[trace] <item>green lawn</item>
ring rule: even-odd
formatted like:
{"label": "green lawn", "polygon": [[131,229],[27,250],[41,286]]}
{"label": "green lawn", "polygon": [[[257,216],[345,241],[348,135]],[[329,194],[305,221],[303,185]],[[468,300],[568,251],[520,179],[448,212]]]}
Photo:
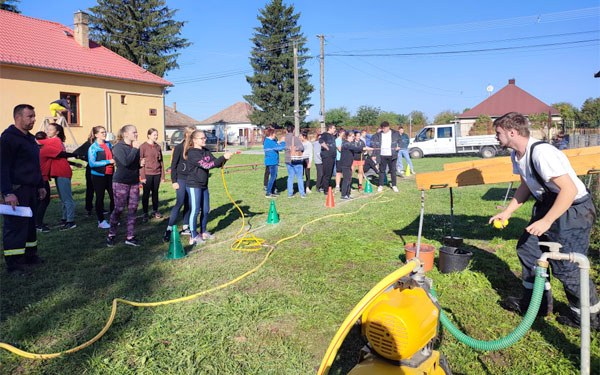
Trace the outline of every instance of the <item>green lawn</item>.
{"label": "green lawn", "polygon": [[[307,199],[287,199],[285,190],[276,201],[281,223],[266,226],[269,204],[262,189],[263,168],[225,175],[229,190],[246,215],[246,223],[270,244],[295,233],[304,222],[329,214],[355,211],[365,203],[372,202],[357,214],[324,220],[307,226],[302,235],[280,244],[262,268],[236,284],[188,302],[150,308],[119,305],[114,325],[95,345],[76,353],[49,360],[28,360],[0,350],[0,374],[314,374],[333,335],[348,312],[372,286],[399,266],[405,255],[404,243],[416,242],[420,203],[413,176],[399,181],[397,195],[386,189],[382,200],[394,198],[392,202],[378,203],[374,194],[352,193],[357,199],[346,203],[336,195],[336,208],[325,208],[325,196],[313,192]],[[242,224],[240,214],[225,194],[219,171],[214,171],[210,182],[211,208],[209,230],[217,235],[217,246],[195,248],[185,259],[163,261],[168,245],[160,241],[168,218],[142,224],[140,216],[136,230],[145,245],[137,248],[124,245],[124,227],[119,230],[116,247],[105,247],[106,230],[96,228],[95,217],[86,218],[83,205],[84,185],[74,187],[78,228],[67,232],[54,231],[39,235],[40,255],[48,260],[30,276],[10,278],[0,270],[0,341],[40,354],[65,350],[88,341],[101,330],[109,316],[113,297],[146,302],[182,297],[225,283],[259,264],[266,252],[231,252],[231,240]],[[467,271],[448,275],[434,270],[429,272],[444,310],[456,325],[475,338],[490,340],[502,337],[518,325],[520,317],[499,307],[499,300],[520,291],[520,265],[514,249],[517,239],[529,219],[531,201],[516,214],[505,230],[495,230],[486,223],[501,202],[508,184],[455,188],[456,235],[465,238],[465,246],[475,254]],[[442,329],[436,348],[448,357],[454,374],[570,374],[579,373],[579,331],[558,325],[554,317],[536,320],[532,329],[521,341],[506,350],[482,353],[468,348]],[[426,191],[423,241],[439,248],[441,239],[451,231],[448,189]],[[355,364],[362,341],[354,334],[346,340],[330,374],[344,374]],[[441,170],[443,163],[469,159],[465,157],[427,158],[413,161],[418,172]],[[161,212],[167,215],[175,197],[169,182],[161,185]],[[600,334],[592,332],[592,373],[600,373]],[[556,313],[565,313],[568,307],[561,285],[553,279]],[[230,164],[262,163],[262,155],[235,155]],[[45,221],[51,224],[60,220],[59,199],[53,199]],[[592,251],[593,276],[598,286],[600,265],[597,240]],[[280,168],[278,186],[285,189],[286,168]],[[77,170],[73,180],[83,181],[83,170]]]}

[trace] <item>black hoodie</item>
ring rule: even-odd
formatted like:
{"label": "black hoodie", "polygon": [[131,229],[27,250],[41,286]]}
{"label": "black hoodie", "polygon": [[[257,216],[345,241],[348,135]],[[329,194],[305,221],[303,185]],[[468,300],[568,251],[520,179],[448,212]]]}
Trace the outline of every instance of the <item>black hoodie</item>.
{"label": "black hoodie", "polygon": [[216,158],[207,148],[190,148],[188,151],[187,158],[185,161],[187,173],[186,187],[197,188],[201,188],[205,189],[208,188],[209,169],[221,167],[227,160],[223,156]]}
{"label": "black hoodie", "polygon": [[19,185],[36,186],[39,188],[43,187],[43,180],[41,172],[40,161],[39,155],[40,151],[34,136],[30,133],[25,134],[12,124],[10,127],[5,130],[0,138],[0,177],[1,193],[5,195],[13,193],[13,189]]}

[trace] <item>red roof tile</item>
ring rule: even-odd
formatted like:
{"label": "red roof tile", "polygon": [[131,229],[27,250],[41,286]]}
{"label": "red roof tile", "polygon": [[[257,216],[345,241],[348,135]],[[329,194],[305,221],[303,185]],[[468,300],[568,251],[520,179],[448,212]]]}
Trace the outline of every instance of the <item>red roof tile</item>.
{"label": "red roof tile", "polygon": [[487,115],[491,117],[498,117],[512,111],[521,113],[526,115],[549,112],[554,115],[559,115],[559,111],[553,107],[549,106],[530,94],[515,85],[515,79],[510,79],[508,85],[473,108],[456,117],[459,118],[475,118],[481,115]]}
{"label": "red roof tile", "polygon": [[238,102],[212,116],[200,122],[200,124],[206,125],[213,124],[221,122],[226,123],[251,123],[249,116],[253,111],[253,107],[249,104],[245,102]]}
{"label": "red roof tile", "polygon": [[149,72],[106,48],[90,40],[88,49],[80,46],[73,37],[73,30],[59,23],[33,18],[11,12],[0,10],[0,63],[10,64],[98,76],[149,83],[165,86],[173,86],[170,82]]}

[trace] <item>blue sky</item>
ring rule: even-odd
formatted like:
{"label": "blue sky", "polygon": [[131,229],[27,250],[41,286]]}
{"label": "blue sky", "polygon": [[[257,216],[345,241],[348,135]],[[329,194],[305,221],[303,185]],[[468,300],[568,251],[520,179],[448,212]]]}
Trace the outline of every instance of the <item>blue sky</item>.
{"label": "blue sky", "polygon": [[[370,2],[349,0],[307,1],[291,3],[301,15],[299,22],[308,41],[307,46],[312,56],[319,56],[319,41],[316,34],[325,34],[325,109],[346,106],[353,114],[360,105],[378,106],[383,110],[406,114],[412,110],[421,110],[432,120],[437,113],[446,109],[459,111],[476,105],[487,97],[486,87],[491,84],[496,92],[505,86],[509,78],[516,78],[516,85],[549,104],[566,100],[579,108],[586,98],[600,96],[600,78],[592,78],[600,69],[600,11],[597,1],[472,1],[430,2],[382,1]],[[183,30],[183,36],[193,42],[192,46],[182,51],[179,60],[180,68],[167,74],[165,78],[176,84],[165,99],[168,106],[176,101],[178,110],[198,120],[202,120],[238,101],[251,91],[243,73],[219,79],[203,80],[212,73],[225,73],[250,69],[248,60],[253,30],[259,24],[256,18],[259,9],[264,7],[266,1],[196,1],[168,0],[168,6],[179,10],[175,19],[188,21]],[[24,15],[72,25],[74,11],[95,5],[97,1],[83,0],[78,1],[54,0],[50,12],[46,1],[24,0],[18,6]],[[552,44],[548,46],[469,53],[401,56],[327,56],[328,53],[355,54],[397,54],[457,51],[528,46]],[[306,64],[316,90],[311,97],[310,119],[319,118],[319,63],[316,57]]]}

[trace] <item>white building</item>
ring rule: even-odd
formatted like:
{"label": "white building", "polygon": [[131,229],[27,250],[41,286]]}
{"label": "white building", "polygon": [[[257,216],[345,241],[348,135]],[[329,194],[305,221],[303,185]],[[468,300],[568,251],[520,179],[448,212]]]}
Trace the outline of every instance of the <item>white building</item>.
{"label": "white building", "polygon": [[226,138],[228,144],[246,144],[244,143],[253,144],[257,136],[260,128],[250,122],[249,116],[254,110],[252,106],[245,102],[238,102],[234,104],[202,121],[196,126],[198,129],[212,132],[220,139]]}

